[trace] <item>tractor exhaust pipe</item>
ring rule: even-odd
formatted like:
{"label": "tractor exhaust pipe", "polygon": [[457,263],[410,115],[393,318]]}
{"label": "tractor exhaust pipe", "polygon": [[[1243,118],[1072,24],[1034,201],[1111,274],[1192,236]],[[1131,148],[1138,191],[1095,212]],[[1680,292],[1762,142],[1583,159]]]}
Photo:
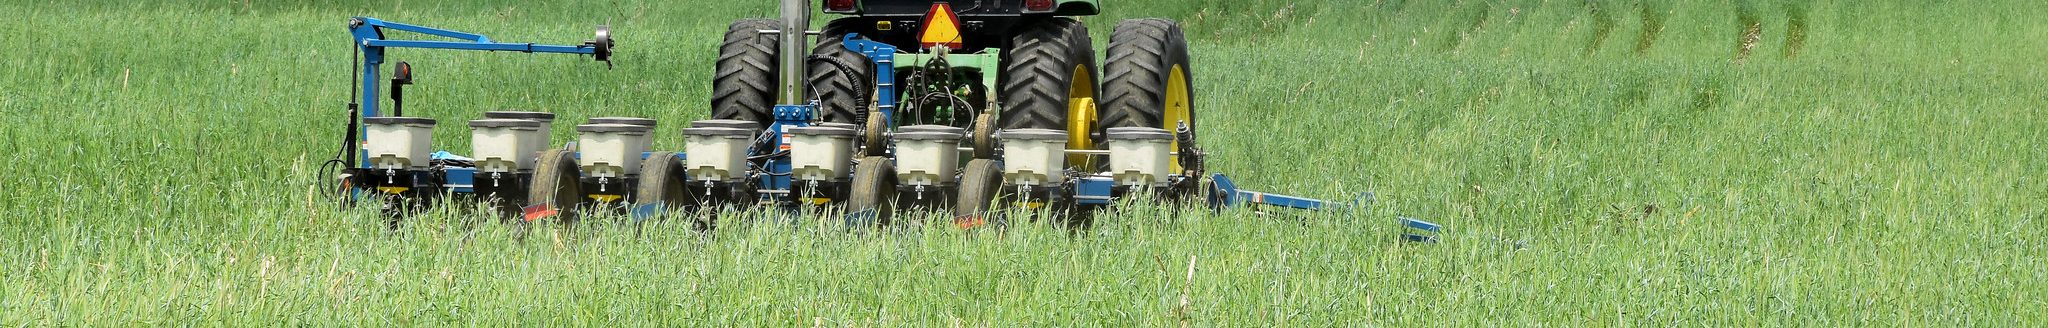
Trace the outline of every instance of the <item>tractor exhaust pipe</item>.
{"label": "tractor exhaust pipe", "polygon": [[781,84],[779,105],[801,105],[805,103],[805,90],[807,78],[805,59],[809,52],[807,33],[809,29],[809,0],[780,0],[780,15],[783,27],[780,32],[780,42],[779,57],[780,73],[779,80]]}

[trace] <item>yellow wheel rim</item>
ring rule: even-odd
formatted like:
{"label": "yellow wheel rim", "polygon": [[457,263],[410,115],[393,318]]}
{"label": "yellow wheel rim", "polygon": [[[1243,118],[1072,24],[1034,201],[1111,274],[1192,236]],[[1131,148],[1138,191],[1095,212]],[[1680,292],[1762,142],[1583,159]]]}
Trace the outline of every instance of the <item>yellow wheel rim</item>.
{"label": "yellow wheel rim", "polygon": [[[1177,131],[1179,122],[1187,122],[1192,130],[1195,124],[1192,120],[1191,103],[1189,86],[1183,66],[1177,64],[1171,67],[1167,82],[1164,103],[1164,116],[1162,128],[1168,131]],[[1178,173],[1184,170],[1179,160],[1175,160],[1169,165],[1172,172]],[[1177,138],[1171,143],[1172,151],[1179,151],[1179,147]]]}
{"label": "yellow wheel rim", "polygon": [[[1070,88],[1067,96],[1068,100],[1067,126],[1068,138],[1067,148],[1072,149],[1094,149],[1094,145],[1090,137],[1090,133],[1097,119],[1097,113],[1095,101],[1096,93],[1088,68],[1084,65],[1077,65],[1072,72]],[[1090,156],[1084,155],[1068,155],[1068,166],[1090,168],[1093,162]]]}

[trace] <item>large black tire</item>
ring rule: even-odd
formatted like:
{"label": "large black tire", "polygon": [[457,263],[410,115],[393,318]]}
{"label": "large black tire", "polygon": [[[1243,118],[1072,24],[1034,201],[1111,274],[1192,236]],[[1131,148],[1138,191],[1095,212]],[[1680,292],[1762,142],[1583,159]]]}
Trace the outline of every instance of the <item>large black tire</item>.
{"label": "large black tire", "polygon": [[739,20],[731,24],[724,37],[715,66],[711,105],[713,118],[753,121],[766,126],[772,122],[771,111],[776,99],[778,69],[776,64],[778,35],[758,32],[762,30],[779,30],[781,25],[777,20],[756,18]]}
{"label": "large black tire", "polygon": [[[1149,127],[1175,131],[1180,123],[1186,123],[1191,135],[1199,132],[1194,97],[1193,79],[1188,50],[1182,29],[1172,20],[1152,18],[1124,20],[1111,32],[1101,106],[1104,127]],[[1201,157],[1174,158],[1173,169],[1178,173],[1199,170]],[[1171,144],[1178,152],[1179,139]]]}
{"label": "large black tire", "polygon": [[[1104,79],[1102,83],[1102,122],[1105,127],[1159,127],[1171,132],[1171,121],[1165,121],[1165,110],[1172,99],[1167,97],[1167,80],[1178,65],[1187,83],[1195,80],[1188,62],[1188,41],[1174,21],[1166,18],[1129,18],[1116,25],[1116,31],[1110,34],[1110,46],[1108,50],[1108,64],[1104,64]],[[1188,127],[1194,127],[1194,105],[1191,95],[1188,104]],[[1192,84],[1187,84],[1189,95],[1193,92]]]}
{"label": "large black tire", "polygon": [[844,47],[842,38],[848,33],[861,33],[864,40],[869,33],[857,26],[868,21],[855,18],[842,18],[829,24],[824,28],[812,54],[842,63],[853,72],[850,76],[838,66],[830,63],[807,60],[808,89],[819,98],[820,112],[824,114],[823,120],[828,122],[853,123],[864,121],[865,105],[862,100],[867,99],[872,91],[874,67],[867,57]]}
{"label": "large black tire", "polygon": [[[1178,122],[1166,122],[1168,104],[1188,108],[1186,120],[1191,129],[1195,127],[1192,80],[1188,51],[1181,28],[1173,20],[1149,18],[1124,20],[1115,27],[1108,47],[1101,105],[1103,126],[1108,127],[1145,127],[1162,128],[1171,131]],[[1187,98],[1183,99],[1168,99],[1168,85],[1173,67],[1180,67]]]}
{"label": "large black tire", "polygon": [[[1001,170],[992,159],[972,159],[962,171],[958,194],[953,209],[955,223],[963,228],[971,228],[989,222],[989,210],[995,208],[995,200],[1002,184]],[[999,227],[1002,220],[995,220]]]}
{"label": "large black tire", "polygon": [[529,208],[523,218],[528,222],[547,218],[543,215],[535,215],[541,210],[554,211],[554,216],[566,223],[575,221],[577,212],[584,203],[585,198],[579,182],[580,172],[574,153],[566,150],[556,149],[543,152],[537,162],[527,198]]}
{"label": "large black tire", "polygon": [[[1070,101],[1069,92],[1080,86],[1093,92],[1097,69],[1092,42],[1085,26],[1079,21],[1064,16],[1023,23],[1016,29],[1009,42],[1010,48],[1004,52],[998,79],[1002,104],[997,124],[1005,129],[1029,128],[1066,129],[1069,119],[1095,119],[1069,117]],[[1077,67],[1085,69],[1084,73],[1077,76],[1074,72]],[[1085,82],[1075,78],[1085,75]]]}
{"label": "large black tire", "polygon": [[[652,214],[657,215],[684,208],[690,201],[690,196],[685,187],[684,166],[683,162],[675,157],[675,152],[655,152],[650,154],[642,164],[634,194],[634,210],[636,219],[648,219],[644,215]],[[651,209],[654,213],[641,213]]]}
{"label": "large black tire", "polygon": [[893,169],[893,163],[888,157],[872,156],[861,159],[855,170],[855,174],[850,182],[849,195],[845,203],[848,225],[878,224],[889,225],[893,208],[892,199],[896,193],[896,179]]}

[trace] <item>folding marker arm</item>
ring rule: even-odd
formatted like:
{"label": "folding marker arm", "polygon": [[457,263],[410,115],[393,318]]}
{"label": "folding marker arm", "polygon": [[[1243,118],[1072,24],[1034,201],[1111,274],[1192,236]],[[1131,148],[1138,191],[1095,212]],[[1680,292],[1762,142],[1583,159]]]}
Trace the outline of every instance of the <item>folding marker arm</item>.
{"label": "folding marker arm", "polygon": [[[392,22],[388,22],[366,17],[357,17],[363,24],[355,25],[352,21],[352,29],[379,29],[372,38],[365,38],[365,33],[355,33],[359,46],[364,47],[443,49],[497,51],[515,51],[533,53],[558,53],[600,55],[598,61],[608,61],[609,28],[599,27],[599,40],[577,45],[551,45],[528,43],[501,43],[492,41],[484,35]],[[411,32],[455,39],[462,41],[385,40],[381,38],[383,29]],[[381,63],[383,58],[376,58],[365,62],[373,64]],[[600,48],[598,44],[601,40],[607,45]]]}
{"label": "folding marker arm", "polygon": [[482,35],[415,25],[383,21],[378,19],[367,17],[355,17],[352,21],[351,29],[365,26],[384,29],[388,29],[418,33],[476,42],[490,42],[488,38]]}
{"label": "folding marker arm", "polygon": [[1308,210],[1321,210],[1326,208],[1326,201],[1302,197],[1267,193],[1240,189],[1235,184],[1233,180],[1223,174],[1218,173],[1211,176],[1212,185],[1208,201],[1212,207],[1218,208],[1251,205],[1266,205]]}
{"label": "folding marker arm", "polygon": [[[1266,205],[1308,210],[1321,210],[1332,207],[1337,207],[1353,210],[1366,206],[1370,202],[1372,197],[1370,193],[1361,194],[1352,204],[1340,206],[1330,206],[1326,201],[1295,196],[1273,194],[1239,189],[1231,179],[1222,174],[1213,174],[1211,178],[1213,182],[1208,200],[1211,207],[1220,209],[1226,207],[1256,205]],[[1408,217],[1399,217],[1396,222],[1404,229],[1403,239],[1414,242],[1435,242],[1442,228],[1440,224]]]}
{"label": "folding marker arm", "polygon": [[[596,60],[608,62],[613,44],[608,26],[598,26],[595,38],[578,45],[556,45],[525,43],[508,43],[496,42],[483,35],[443,29],[385,21],[368,17],[353,17],[348,24],[355,45],[361,53],[361,98],[360,102],[362,117],[378,116],[377,96],[380,65],[385,62],[385,49],[390,48],[403,48],[525,52],[538,53],[588,54],[594,56]],[[389,40],[384,37],[387,30],[417,33],[451,39],[456,41],[422,40]]]}
{"label": "folding marker arm", "polygon": [[[367,17],[353,17],[349,26],[358,46],[366,49],[390,47],[399,48],[416,48],[556,53],[585,54],[594,55],[598,61],[608,61],[612,44],[608,26],[599,26],[595,38],[578,45],[550,45],[527,43],[508,43],[496,42],[483,35],[429,27],[384,21]],[[459,40],[455,41],[390,40],[384,39],[384,30],[404,31]],[[366,62],[374,64],[382,62],[381,53],[365,58]]]}
{"label": "folding marker arm", "polygon": [[364,40],[363,45],[369,47],[415,48],[496,51],[513,51],[533,53],[551,53],[594,54],[595,48],[585,45],[572,46],[525,43],[460,42],[440,41],[392,40],[373,40]]}

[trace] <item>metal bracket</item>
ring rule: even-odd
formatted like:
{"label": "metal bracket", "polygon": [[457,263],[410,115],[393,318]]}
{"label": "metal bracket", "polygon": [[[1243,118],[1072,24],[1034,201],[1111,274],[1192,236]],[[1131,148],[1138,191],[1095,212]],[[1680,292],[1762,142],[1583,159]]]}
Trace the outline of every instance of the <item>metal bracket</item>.
{"label": "metal bracket", "polygon": [[875,109],[883,114],[884,119],[893,120],[898,101],[895,83],[896,79],[894,66],[897,48],[885,43],[861,39],[858,34],[849,33],[842,38],[842,46],[851,51],[862,54],[875,66],[873,72],[875,91]]}
{"label": "metal bracket", "polygon": [[1398,222],[1406,231],[1403,235],[1404,239],[1412,242],[1433,243],[1438,241],[1438,235],[1442,228],[1438,224],[1409,217],[1399,217]]}

